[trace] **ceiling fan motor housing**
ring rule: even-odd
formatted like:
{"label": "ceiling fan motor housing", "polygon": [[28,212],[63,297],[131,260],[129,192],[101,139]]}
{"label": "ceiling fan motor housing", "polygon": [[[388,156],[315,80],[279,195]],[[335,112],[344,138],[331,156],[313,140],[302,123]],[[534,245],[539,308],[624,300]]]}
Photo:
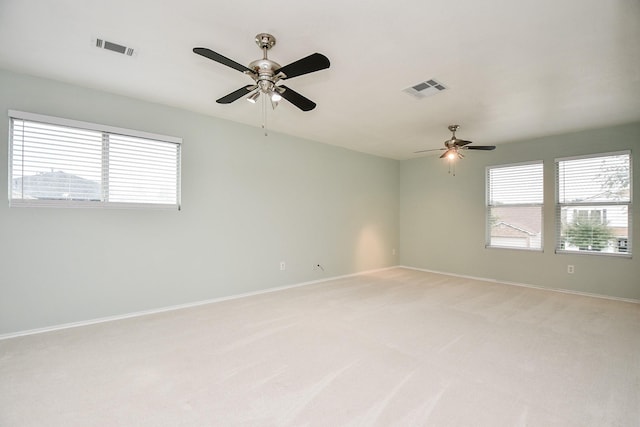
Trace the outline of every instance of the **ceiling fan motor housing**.
{"label": "ceiling fan motor housing", "polygon": [[263,92],[268,92],[272,90],[275,84],[279,79],[273,71],[281,68],[279,64],[266,58],[254,61],[249,64],[249,68],[255,71],[255,74],[249,74],[256,82]]}

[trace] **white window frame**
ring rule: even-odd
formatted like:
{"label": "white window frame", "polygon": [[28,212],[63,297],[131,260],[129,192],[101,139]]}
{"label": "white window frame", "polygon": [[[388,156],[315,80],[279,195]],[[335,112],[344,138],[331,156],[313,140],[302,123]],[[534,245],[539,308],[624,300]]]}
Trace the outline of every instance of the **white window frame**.
{"label": "white window frame", "polygon": [[[486,190],[485,211],[485,248],[492,249],[504,249],[537,252],[543,252],[544,248],[544,164],[543,160],[507,164],[487,166],[485,172],[485,186]],[[491,213],[492,209],[497,207],[534,207],[539,208],[541,217],[540,222],[540,248],[532,248],[503,245],[491,245]],[[496,205],[492,205],[490,191],[491,191],[490,172],[492,169],[496,169],[523,166],[529,165],[540,165],[542,169],[542,202],[538,203],[519,203]]]}
{"label": "white window frame", "polygon": [[[182,138],[117,127],[33,113],[14,110],[9,110],[8,115],[10,119],[8,152],[8,195],[10,207],[53,207],[74,208],[78,207],[87,208],[115,208],[181,210],[181,150]],[[100,132],[104,135],[119,135],[175,144],[177,149],[176,169],[176,203],[119,202],[86,200],[66,200],[62,199],[50,200],[12,198],[13,166],[13,123],[14,119],[85,130]],[[103,186],[109,184],[104,182],[105,178],[105,167],[108,167],[108,162],[103,155],[102,168]]]}
{"label": "white window frame", "polygon": [[[556,222],[555,233],[556,244],[555,251],[556,254],[589,255],[590,256],[607,256],[627,258],[632,258],[632,230],[633,182],[633,162],[631,150],[621,150],[623,151],[609,152],[559,158],[555,159],[555,218]],[[559,187],[560,183],[559,170],[559,163],[563,161],[579,160],[612,156],[629,155],[629,201],[615,201],[597,202],[591,201],[587,202],[561,203]],[[582,208],[589,208],[590,211],[597,207],[601,210],[611,206],[627,206],[627,252],[582,251],[578,250],[568,250],[561,247],[562,241],[561,234],[562,230],[561,213],[563,208],[574,208],[579,210]]]}

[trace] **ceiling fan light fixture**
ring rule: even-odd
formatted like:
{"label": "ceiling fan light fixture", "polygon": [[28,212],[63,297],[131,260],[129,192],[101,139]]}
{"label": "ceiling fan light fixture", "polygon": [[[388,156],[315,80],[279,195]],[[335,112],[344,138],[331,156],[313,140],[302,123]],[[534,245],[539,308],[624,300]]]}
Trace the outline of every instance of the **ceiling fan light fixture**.
{"label": "ceiling fan light fixture", "polygon": [[260,94],[260,91],[256,91],[253,93],[248,97],[247,96],[247,101],[254,104],[256,103],[258,98]]}
{"label": "ceiling fan light fixture", "polygon": [[270,98],[271,103],[272,107],[273,110],[277,109],[276,108],[279,104],[279,102],[278,101],[274,101],[273,98]]}
{"label": "ceiling fan light fixture", "polygon": [[271,99],[272,101],[277,103],[278,102],[282,99],[282,97],[278,91],[274,90],[271,93]]}

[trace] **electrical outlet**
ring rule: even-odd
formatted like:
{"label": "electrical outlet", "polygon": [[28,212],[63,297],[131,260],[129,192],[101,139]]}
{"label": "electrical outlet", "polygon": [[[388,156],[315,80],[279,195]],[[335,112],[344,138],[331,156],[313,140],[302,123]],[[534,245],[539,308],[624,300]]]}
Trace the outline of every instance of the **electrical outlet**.
{"label": "electrical outlet", "polygon": [[396,250],[394,247],[392,250],[392,255],[395,256],[396,254]]}
{"label": "electrical outlet", "polygon": [[285,261],[281,261],[280,264],[280,270],[282,271],[286,270],[286,265]]}
{"label": "electrical outlet", "polygon": [[574,274],[575,268],[574,270],[574,265],[567,265],[567,273],[570,274]]}

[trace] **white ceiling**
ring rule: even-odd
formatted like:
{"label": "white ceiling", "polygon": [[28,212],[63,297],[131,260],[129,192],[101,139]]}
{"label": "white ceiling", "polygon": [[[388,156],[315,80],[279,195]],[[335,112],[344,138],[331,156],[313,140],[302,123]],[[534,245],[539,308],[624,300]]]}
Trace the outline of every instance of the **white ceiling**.
{"label": "white ceiling", "polygon": [[[141,0],[0,0],[0,68],[36,75],[173,106],[259,127],[261,107],[239,100],[229,105],[216,104],[214,100],[252,82],[246,75],[192,53],[193,46],[207,47],[245,65],[262,56],[253,38],[260,32],[272,33],[278,42],[268,55],[283,66],[317,51],[330,58],[332,68],[288,80],[285,84],[319,104],[315,110],[304,113],[285,101],[267,117],[269,129],[347,148],[397,159],[416,157],[413,151],[440,147],[450,135],[446,125],[460,123],[459,137],[481,144],[493,144],[640,120],[640,2],[636,0],[489,0],[485,1],[427,0],[366,1],[362,0],[283,1]],[[442,81],[449,89],[419,101],[402,90],[432,77]],[[132,58],[96,48],[91,41],[97,37],[134,48],[137,53]]]}

